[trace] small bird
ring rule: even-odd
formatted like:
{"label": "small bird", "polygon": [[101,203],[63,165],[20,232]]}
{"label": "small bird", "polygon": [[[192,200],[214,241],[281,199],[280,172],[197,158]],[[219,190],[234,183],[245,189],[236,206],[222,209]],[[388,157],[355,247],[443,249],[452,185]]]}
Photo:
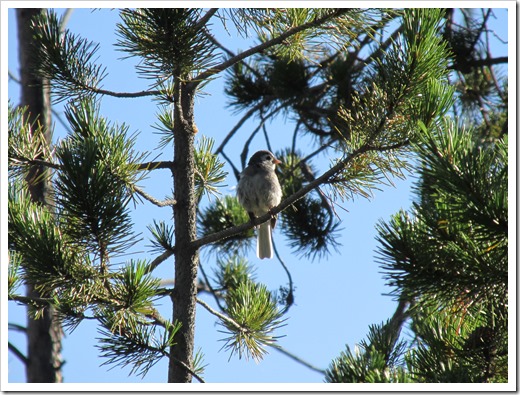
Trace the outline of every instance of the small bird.
{"label": "small bird", "polygon": [[[250,159],[247,166],[241,173],[237,188],[237,196],[240,203],[248,213],[252,220],[265,214],[280,203],[282,196],[282,191],[275,170],[276,165],[281,163],[270,151],[262,150],[255,153]],[[270,221],[265,222],[259,226],[257,240],[257,257],[261,259],[268,258],[272,258],[273,254],[271,235],[276,223],[276,218],[274,215]]]}

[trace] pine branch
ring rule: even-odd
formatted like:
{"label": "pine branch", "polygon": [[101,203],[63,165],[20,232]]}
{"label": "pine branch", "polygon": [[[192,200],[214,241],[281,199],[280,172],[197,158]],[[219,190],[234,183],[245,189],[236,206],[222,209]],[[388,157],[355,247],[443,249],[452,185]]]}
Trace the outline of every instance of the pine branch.
{"label": "pine branch", "polygon": [[175,205],[177,200],[173,199],[169,199],[161,201],[157,199],[150,195],[140,188],[134,185],[132,188],[137,193],[145,199],[149,201],[155,205],[159,207],[170,207]]}
{"label": "pine branch", "polygon": [[197,298],[197,303],[204,307],[208,312],[214,315],[224,321],[230,324],[240,331],[246,333],[250,331],[248,329],[243,327],[234,320],[228,316],[225,315],[219,312],[214,309],[201,299]]}
{"label": "pine branch", "polygon": [[232,66],[238,62],[257,53],[259,53],[269,48],[282,43],[288,38],[298,33],[307,29],[319,26],[331,19],[338,17],[350,11],[347,8],[333,10],[333,12],[320,18],[317,18],[312,21],[291,28],[277,37],[251,48],[225,61],[220,64],[205,71],[199,74],[192,79],[190,85],[190,89],[195,89],[200,83]]}
{"label": "pine branch", "polygon": [[31,159],[16,155],[12,155],[9,159],[12,161],[15,161],[23,164],[32,165],[42,166],[50,168],[57,170],[61,170],[61,166],[57,164],[44,160],[35,158]]}
{"label": "pine branch", "polygon": [[[234,326],[239,330],[243,332],[249,332],[247,328],[244,328],[239,324],[231,318],[219,312],[214,309],[201,299],[197,299],[197,303],[204,307],[208,312],[214,315],[224,321],[229,323]],[[325,370],[318,368],[286,350],[282,347],[274,343],[268,344],[283,354],[311,369],[318,372],[318,373],[325,374]]]}
{"label": "pine branch", "polygon": [[[26,158],[19,156],[11,156],[9,160],[18,162],[29,165],[40,165],[57,170],[61,170],[62,167],[58,164],[43,160],[39,159],[32,159]],[[150,195],[140,188],[134,185],[133,190],[145,199],[149,201],[159,207],[170,207],[176,204],[176,201],[173,199],[169,199],[161,201],[157,199]],[[139,170],[162,169],[173,169],[173,162],[169,161],[159,161],[157,162],[148,162],[140,164],[137,169]]]}
{"label": "pine branch", "polygon": [[313,181],[307,184],[298,191],[284,199],[278,206],[272,208],[269,212],[246,223],[226,229],[222,231],[194,240],[191,244],[193,249],[199,248],[203,246],[217,241],[246,231],[271,219],[271,217],[279,213],[288,207],[314,189],[328,182],[334,176],[339,173],[351,162],[360,155],[372,151],[383,152],[401,148],[409,144],[408,140],[388,146],[382,147],[376,147],[366,144],[349,154],[334,166]]}
{"label": "pine branch", "polygon": [[53,299],[51,298],[31,297],[20,295],[10,294],[12,295],[8,295],[8,300],[19,302],[25,305],[39,306],[46,305],[44,306],[49,306],[53,303]]}
{"label": "pine branch", "polygon": [[193,28],[194,31],[198,31],[199,30],[204,26],[206,25],[209,20],[218,10],[218,8],[211,8],[213,9],[209,9],[204,16],[199,19]]}

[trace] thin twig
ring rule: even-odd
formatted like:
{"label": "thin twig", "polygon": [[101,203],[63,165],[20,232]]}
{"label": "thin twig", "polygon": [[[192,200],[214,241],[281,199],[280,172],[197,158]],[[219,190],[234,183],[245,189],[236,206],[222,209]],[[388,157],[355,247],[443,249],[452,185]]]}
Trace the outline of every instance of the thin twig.
{"label": "thin twig", "polygon": [[237,181],[237,183],[240,177],[240,172],[233,163],[223,150],[221,150],[220,153],[231,167],[232,167],[233,172]]}
{"label": "thin twig", "polygon": [[234,135],[240,128],[254,113],[260,109],[270,101],[273,99],[270,97],[266,97],[259,103],[248,111],[228,133],[222,142],[219,146],[215,151],[214,154],[217,154],[221,152],[225,146]]}
{"label": "thin twig", "polygon": [[171,325],[168,320],[162,317],[158,311],[154,309],[152,313],[148,314],[146,314],[146,317],[152,319],[154,324],[166,329],[167,327],[171,327]]}
{"label": "thin twig", "polygon": [[262,117],[263,122],[262,123],[262,129],[266,143],[267,149],[272,152],[274,150],[272,150],[270,141],[269,136],[267,132],[267,129],[265,125],[265,119],[266,118]]}
{"label": "thin twig", "polygon": [[296,138],[298,134],[299,129],[301,124],[301,120],[298,120],[296,123],[295,130],[294,128],[293,135],[291,149],[291,151],[294,155],[296,152]]}
{"label": "thin twig", "polygon": [[[226,53],[230,58],[231,58],[237,55],[222,44],[206,29],[205,33],[206,33],[207,38],[216,46]],[[258,78],[261,78],[261,75],[259,74],[257,70],[250,66],[247,62],[243,61],[242,60],[242,64]]]}
{"label": "thin twig", "polygon": [[264,124],[265,120],[262,119],[260,123],[250,135],[244,144],[243,150],[242,151],[240,155],[241,164],[242,168],[245,168],[245,166],[247,159],[249,151],[249,147],[252,141],[261,128]]}
{"label": "thin twig", "polygon": [[[332,229],[334,216],[334,211],[331,206],[327,197],[320,187],[317,187],[316,190],[319,195],[322,202],[322,206],[326,209],[329,215],[329,218],[326,230],[328,232]],[[307,182],[312,182],[315,178],[314,174],[306,162],[300,160],[299,164],[301,171]]]}
{"label": "thin twig", "polygon": [[322,374],[326,373],[324,369],[321,369],[304,360],[292,353],[286,350],[279,345],[275,343],[272,343],[268,345],[297,362],[309,368],[310,369]]}
{"label": "thin twig", "polygon": [[404,28],[404,25],[402,25],[397,29],[396,29],[388,39],[384,42],[371,54],[367,58],[362,60],[353,67],[352,73],[358,72],[364,67],[370,63],[380,58],[386,54],[386,49],[393,43],[400,33],[401,34]]}
{"label": "thin twig", "polygon": [[261,116],[260,118],[261,122],[257,127],[251,134],[244,145],[244,148],[240,156],[241,160],[241,164],[244,169],[247,157],[250,144],[255,136],[262,127],[265,139],[269,150],[272,151],[266,129],[265,124],[269,118],[273,117],[279,111],[284,108],[284,105],[280,105],[264,116],[261,108],[260,111]]}
{"label": "thin twig", "polygon": [[208,288],[208,292],[214,296],[215,301],[220,309],[223,310],[223,306],[221,304],[218,296],[216,292],[211,285],[208,277],[205,272],[201,263],[199,263],[199,268],[204,278],[205,282],[205,284]]}
{"label": "thin twig", "polygon": [[65,129],[69,134],[73,134],[72,130],[69,125],[64,121],[59,113],[52,108],[51,107],[51,111],[53,115]]}
{"label": "thin twig", "polygon": [[289,292],[286,298],[286,304],[283,310],[282,309],[282,314],[285,314],[288,310],[293,304],[294,303],[293,284],[292,277],[285,263],[281,257],[278,251],[275,243],[274,240],[272,242],[274,251],[276,256],[286,273],[288,277],[289,283]]}
{"label": "thin twig", "polygon": [[[488,66],[488,67],[499,64],[508,63],[508,56],[504,56],[500,57],[493,58],[485,57],[487,58],[469,60],[465,61],[465,65],[468,67],[477,67]],[[456,63],[451,65],[450,66],[449,64],[448,69],[459,70],[457,69],[461,66],[460,65]]]}

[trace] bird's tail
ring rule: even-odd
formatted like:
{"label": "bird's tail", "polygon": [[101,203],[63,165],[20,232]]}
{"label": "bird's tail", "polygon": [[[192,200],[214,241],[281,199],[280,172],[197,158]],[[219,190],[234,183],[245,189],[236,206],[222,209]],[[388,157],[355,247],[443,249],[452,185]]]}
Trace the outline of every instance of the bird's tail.
{"label": "bird's tail", "polygon": [[270,221],[267,221],[259,226],[258,232],[257,243],[257,257],[261,259],[267,258],[271,259],[273,255],[272,247],[271,232],[271,228]]}

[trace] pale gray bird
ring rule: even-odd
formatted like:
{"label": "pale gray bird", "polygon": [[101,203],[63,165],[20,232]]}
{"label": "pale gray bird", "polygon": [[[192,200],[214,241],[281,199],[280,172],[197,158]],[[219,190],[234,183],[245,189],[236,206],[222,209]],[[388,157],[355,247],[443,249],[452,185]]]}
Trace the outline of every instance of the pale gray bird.
{"label": "pale gray bird", "polygon": [[[276,165],[282,163],[272,153],[266,150],[262,150],[255,153],[250,159],[247,166],[241,173],[237,188],[237,192],[238,200],[248,213],[251,219],[264,215],[280,203],[282,196],[282,191],[275,170]],[[272,230],[275,226],[277,218],[273,216],[270,221],[265,222],[259,226],[257,240],[257,255],[259,259],[272,258],[273,254],[271,235]]]}

